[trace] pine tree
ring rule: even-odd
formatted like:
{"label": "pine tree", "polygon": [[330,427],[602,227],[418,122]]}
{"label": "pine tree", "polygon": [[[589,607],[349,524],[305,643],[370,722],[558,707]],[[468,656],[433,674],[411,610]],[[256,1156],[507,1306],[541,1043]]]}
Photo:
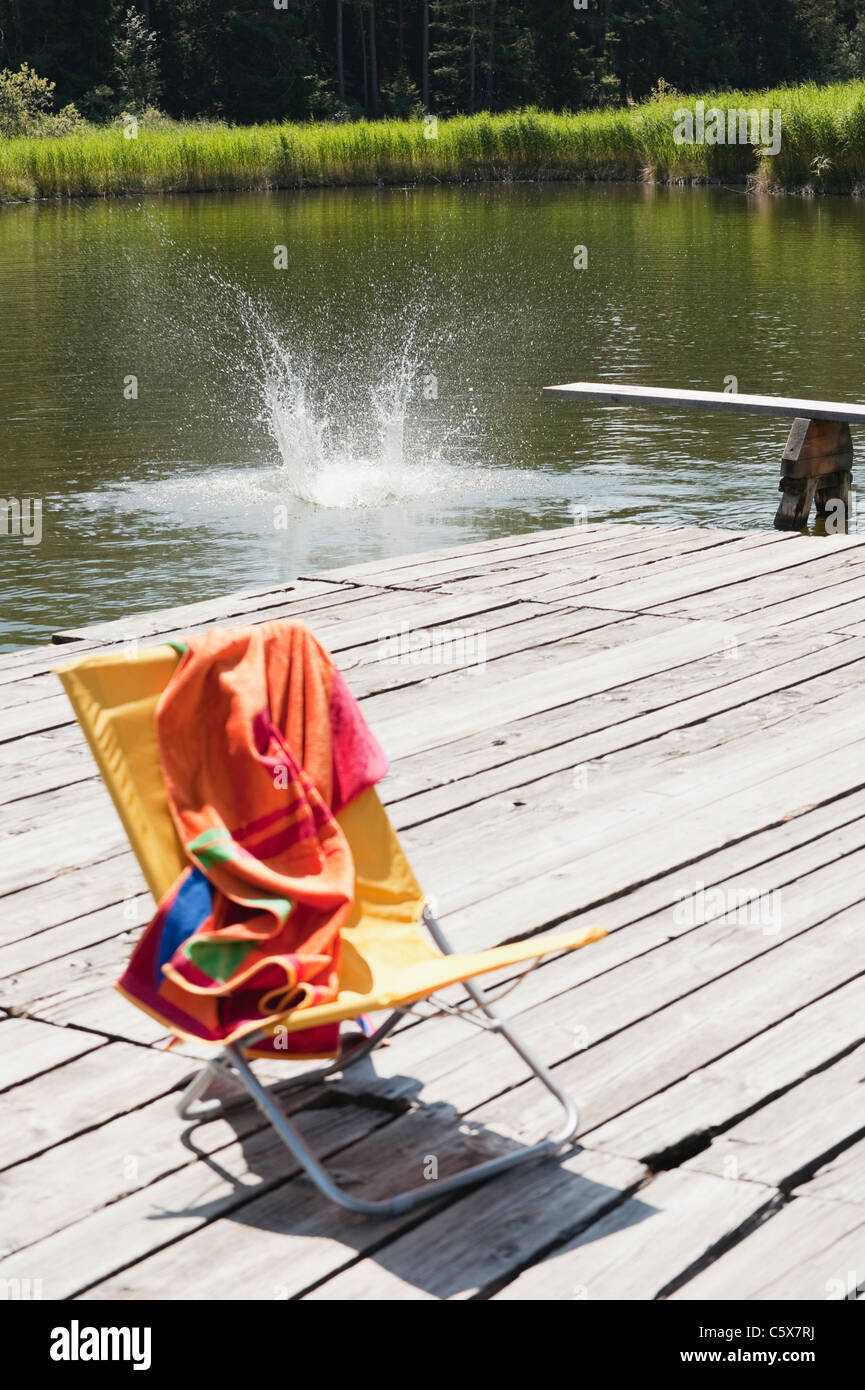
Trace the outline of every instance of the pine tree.
{"label": "pine tree", "polygon": [[148,29],[143,15],[136,9],[130,8],[122,19],[119,36],[113,44],[117,94],[124,108],[131,112],[142,112],[157,105],[162,87],[157,50],[157,34]]}

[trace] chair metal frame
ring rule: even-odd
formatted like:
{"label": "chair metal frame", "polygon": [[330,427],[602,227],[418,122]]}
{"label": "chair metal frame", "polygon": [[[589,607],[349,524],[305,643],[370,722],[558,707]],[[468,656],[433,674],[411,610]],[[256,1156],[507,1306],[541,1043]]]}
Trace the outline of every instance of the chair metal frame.
{"label": "chair metal frame", "polygon": [[[573,1140],[579,1127],[579,1109],[573,1098],[560,1086],[549,1069],[539,1060],[473,979],[462,982],[476,1008],[486,1016],[484,1027],[503,1036],[536,1077],[559,1102],[565,1115],[560,1127],[535,1144],[476,1164],[440,1181],[434,1180],[386,1199],[372,1200],[356,1197],[345,1191],[325,1169],[253,1072],[243,1050],[265,1035],[264,1030],[245,1039],[243,1045],[232,1043],[198,1072],[182,1094],[177,1107],[180,1117],[197,1123],[221,1116],[238,1103],[233,1099],[200,1100],[217,1074],[240,1083],[301,1167],[324,1196],[348,1212],[368,1217],[386,1217],[406,1213],[447,1193],[484,1182],[494,1176],[527,1163],[558,1155]],[[288,1086],[312,1085],[349,1068],[374,1051],[412,1007],[407,1006],[396,1008],[372,1035],[342,1051],[329,1066],[314,1069],[292,1079]],[[427,907],[422,915],[426,927],[443,955],[455,952],[431,910]]]}

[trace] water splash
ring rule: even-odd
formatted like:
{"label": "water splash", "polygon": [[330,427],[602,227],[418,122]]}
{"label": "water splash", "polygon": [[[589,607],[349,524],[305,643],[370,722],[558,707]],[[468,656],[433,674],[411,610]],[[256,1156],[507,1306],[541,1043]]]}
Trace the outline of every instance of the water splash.
{"label": "water splash", "polygon": [[[288,503],[333,510],[403,506],[429,498],[498,491],[503,479],[488,464],[470,386],[462,395],[458,377],[445,400],[428,401],[424,390],[435,362],[460,363],[460,329],[451,319],[430,311],[436,304],[434,289],[417,279],[410,301],[394,295],[390,281],[370,282],[360,305],[354,280],[298,302],[298,286],[249,289],[196,249],[173,256],[174,242],[165,233],[164,297],[157,310],[142,285],[142,321],[150,320],[171,353],[180,379],[194,375],[198,397],[208,401],[215,451],[223,444],[237,485],[238,505],[259,489]],[[179,426],[184,436],[178,452],[195,456],[203,430],[200,416],[190,416]],[[203,494],[198,505],[209,511],[209,499]]]}
{"label": "water splash", "polygon": [[300,500],[323,507],[377,506],[412,495],[423,489],[422,465],[409,471],[407,451],[407,416],[419,369],[411,341],[405,341],[398,359],[384,364],[369,391],[369,406],[365,418],[334,399],[338,386],[316,393],[313,372],[307,362],[301,366],[277,335],[260,324],[259,339],[261,372],[259,382],[264,408],[260,417],[278,448],[286,489]]}
{"label": "water splash", "polygon": [[[324,508],[374,507],[415,497],[434,487],[444,462],[441,445],[454,431],[436,422],[435,434],[425,424],[419,407],[423,352],[430,358],[430,341],[421,349],[415,319],[404,313],[379,329],[373,341],[355,335],[335,348],[331,308],[330,319],[298,341],[295,330],[268,300],[211,271],[208,302],[218,301],[223,328],[220,346],[210,337],[210,352],[223,359],[221,377],[242,385],[242,397],[233,402],[233,414],[244,410],[254,424],[264,428],[276,449],[282,489],[288,496]],[[223,398],[218,407],[224,412],[229,406]]]}

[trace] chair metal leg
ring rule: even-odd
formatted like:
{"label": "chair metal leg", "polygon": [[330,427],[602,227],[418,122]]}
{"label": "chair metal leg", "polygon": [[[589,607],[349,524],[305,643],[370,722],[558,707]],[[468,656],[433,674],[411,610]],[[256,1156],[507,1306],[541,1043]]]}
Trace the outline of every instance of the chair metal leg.
{"label": "chair metal leg", "polygon": [[241,1080],[258,1107],[270,1122],[277,1134],[324,1196],[351,1213],[372,1217],[386,1217],[406,1213],[426,1202],[434,1201],[447,1193],[469,1186],[473,1186],[511,1168],[558,1153],[562,1145],[561,1137],[544,1140],[534,1146],[484,1161],[441,1181],[436,1180],[386,1199],[368,1200],[352,1196],[336,1183],[311,1152],[285,1115],[275,1104],[267,1089],[258,1081],[240,1050],[231,1046],[226,1051]]}
{"label": "chair metal leg", "polygon": [[[247,1103],[248,1097],[241,1088],[234,1097],[199,1101],[217,1074],[233,1082],[232,1063],[227,1051],[207,1062],[193,1078],[181,1095],[177,1105],[177,1112],[182,1119],[197,1120],[216,1118],[242,1103]],[[393,1029],[403,1016],[397,1009],[373,1034],[343,1048],[333,1062],[324,1067],[312,1069],[279,1083],[280,1090],[312,1085],[325,1080],[334,1074],[346,1071],[375,1049]]]}
{"label": "chair metal leg", "polygon": [[[339,1186],[316,1158],[270,1094],[255,1076],[240,1046],[231,1044],[196,1076],[182,1097],[177,1109],[183,1118],[211,1118],[226,1109],[226,1102],[211,1101],[196,1105],[215,1072],[236,1077],[296,1160],[324,1196],[348,1212],[371,1217],[387,1217],[402,1214],[453,1191],[478,1184],[517,1166],[558,1155],[574,1137],[579,1126],[579,1110],[573,1098],[565,1091],[473,980],[464,981],[465,989],[495,1024],[495,1030],[511,1045],[533,1073],[561,1104],[564,1114],[560,1127],[547,1137],[533,1145],[479,1163],[445,1179],[433,1181],[383,1200],[368,1200],[351,1195]],[[295,1084],[309,1084],[346,1068],[370,1053],[401,1018],[399,1009],[370,1037],[353,1049],[348,1059],[337,1058],[332,1064],[297,1078]],[[430,909],[424,911],[425,923],[437,945],[445,954],[454,954],[450,944]]]}
{"label": "chair metal leg", "polygon": [[230,1074],[223,1058],[218,1057],[207,1062],[195,1075],[181,1094],[176,1107],[178,1115],[183,1119],[198,1120],[217,1117],[222,1114],[234,1103],[214,1098],[202,1102],[201,1097],[218,1075],[228,1078]]}
{"label": "chair metal leg", "polygon": [[[465,989],[496,1025],[496,1032],[506,1039],[534,1074],[559,1102],[564,1110],[565,1117],[561,1129],[549,1138],[548,1142],[557,1143],[559,1149],[564,1148],[575,1136],[580,1126],[580,1113],[576,1100],[559,1085],[553,1074],[525,1043],[476,981],[471,979],[463,982]],[[452,946],[431,910],[427,906],[424,910],[424,922],[437,945],[445,954],[454,954]]]}

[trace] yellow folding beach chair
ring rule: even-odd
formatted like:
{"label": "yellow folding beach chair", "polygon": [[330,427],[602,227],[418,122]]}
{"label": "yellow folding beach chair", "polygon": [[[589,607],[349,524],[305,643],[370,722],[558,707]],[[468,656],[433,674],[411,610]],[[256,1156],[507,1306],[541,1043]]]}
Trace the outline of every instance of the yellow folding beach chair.
{"label": "yellow folding beach chair", "polygon": [[[471,1001],[458,1007],[436,1000],[437,1008],[464,1016],[504,1038],[564,1108],[562,1126],[537,1144],[477,1164],[451,1177],[383,1200],[367,1201],[344,1192],[317,1161],[248,1063],[265,1031],[225,1047],[196,1074],[177,1105],[181,1117],[195,1121],[223,1112],[228,1102],[201,1099],[217,1073],[241,1083],[299,1163],[324,1195],[351,1212],[374,1216],[402,1213],[445,1192],[475,1183],[523,1163],[559,1153],[575,1135],[580,1121],[577,1106],[499,1013],[472,977],[582,946],[605,935],[601,929],[589,929],[464,955],[454,954],[419,887],[375,790],[369,789],[341,812],[339,819],[352,851],[356,872],[356,899],[349,924],[344,928],[339,996],[329,1004],[288,1012],[279,1026],[287,1033],[387,1009],[389,1016],[368,1039],[349,1034],[335,1060],[295,1079],[293,1084],[308,1084],[345,1070],[375,1049],[411,1007],[458,983],[464,983]],[[155,900],[161,899],[187,863],[169,811],[161,773],[154,719],[155,707],[180,658],[174,648],[166,644],[147,650],[93,654],[58,670]]]}

